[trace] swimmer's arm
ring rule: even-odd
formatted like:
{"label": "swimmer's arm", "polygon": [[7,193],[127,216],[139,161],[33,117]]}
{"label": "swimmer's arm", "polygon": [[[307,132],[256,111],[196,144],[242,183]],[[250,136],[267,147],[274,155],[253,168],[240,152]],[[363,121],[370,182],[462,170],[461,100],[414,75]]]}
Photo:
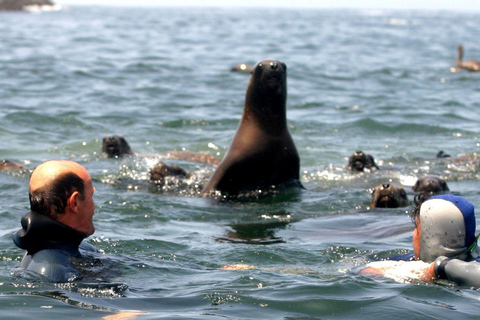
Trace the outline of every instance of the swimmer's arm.
{"label": "swimmer's arm", "polygon": [[459,285],[464,286],[476,287],[480,288],[480,263],[473,261],[468,262],[457,259],[449,259],[445,257],[441,256],[434,261],[434,268],[435,276],[440,279],[447,279],[453,281]]}
{"label": "swimmer's arm", "polygon": [[[432,263],[432,264],[425,268],[415,269],[412,270],[412,272],[419,275],[419,279],[427,282],[431,281],[436,278],[435,276],[434,267],[434,263]],[[362,270],[361,272],[362,274],[379,275],[385,275],[387,271],[396,267],[392,265],[393,266],[377,267],[368,267]]]}
{"label": "swimmer's arm", "polygon": [[228,265],[220,267],[220,269],[225,270],[239,270],[252,269],[256,269],[256,267],[251,265],[243,264],[234,264],[232,265]]}
{"label": "swimmer's arm", "polygon": [[362,270],[361,271],[362,274],[378,274],[382,275],[385,274],[385,273],[388,268],[382,268],[368,267]]}

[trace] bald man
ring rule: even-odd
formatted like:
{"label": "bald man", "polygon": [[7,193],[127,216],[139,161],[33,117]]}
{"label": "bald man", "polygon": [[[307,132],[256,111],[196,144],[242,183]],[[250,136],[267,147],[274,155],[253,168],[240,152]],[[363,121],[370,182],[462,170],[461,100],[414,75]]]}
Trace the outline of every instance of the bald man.
{"label": "bald man", "polygon": [[13,235],[13,241],[18,247],[27,250],[21,262],[20,267],[35,275],[39,275],[43,280],[51,282],[65,282],[74,280],[79,277],[79,272],[75,265],[82,262],[82,252],[88,251],[99,252],[96,248],[81,241],[93,234],[95,230],[93,219],[95,207],[93,197],[95,190],[90,176],[86,169],[76,162],[70,161],[48,161],[38,166],[31,175],[29,188],[30,210],[21,219],[22,228]]}

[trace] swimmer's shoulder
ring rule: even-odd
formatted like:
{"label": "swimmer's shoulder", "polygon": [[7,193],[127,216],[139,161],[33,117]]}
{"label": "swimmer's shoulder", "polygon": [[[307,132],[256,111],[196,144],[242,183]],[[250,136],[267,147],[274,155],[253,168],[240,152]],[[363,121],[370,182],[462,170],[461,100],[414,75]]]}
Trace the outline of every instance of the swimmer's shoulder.
{"label": "swimmer's shoulder", "polygon": [[20,267],[28,271],[39,275],[42,280],[49,282],[65,282],[77,276],[78,272],[71,260],[69,255],[65,251],[54,249],[44,249],[32,255],[26,255],[22,261]]}

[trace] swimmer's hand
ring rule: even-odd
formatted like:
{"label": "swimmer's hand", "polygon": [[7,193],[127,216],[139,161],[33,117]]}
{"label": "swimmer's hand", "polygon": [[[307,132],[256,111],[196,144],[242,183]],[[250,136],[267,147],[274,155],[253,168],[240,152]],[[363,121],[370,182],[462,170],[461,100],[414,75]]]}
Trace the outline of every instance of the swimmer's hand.
{"label": "swimmer's hand", "polygon": [[435,263],[431,263],[425,270],[423,274],[420,278],[422,280],[427,282],[431,282],[432,280],[437,279],[434,269],[434,267]]}
{"label": "swimmer's hand", "polygon": [[233,265],[228,265],[221,267],[220,268],[220,269],[225,270],[241,270],[252,269],[256,269],[256,267],[250,265],[244,264],[231,264]]}

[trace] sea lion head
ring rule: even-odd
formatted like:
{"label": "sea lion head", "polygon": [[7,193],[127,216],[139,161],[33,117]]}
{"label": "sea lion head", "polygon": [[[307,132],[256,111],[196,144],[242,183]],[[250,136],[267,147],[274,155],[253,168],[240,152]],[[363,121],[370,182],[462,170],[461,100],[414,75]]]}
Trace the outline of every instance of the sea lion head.
{"label": "sea lion head", "polygon": [[374,189],[372,193],[372,198],[370,204],[370,208],[395,208],[407,206],[409,203],[405,190],[401,187],[397,187],[391,184],[381,184]]}
{"label": "sea lion head", "polygon": [[253,68],[250,77],[249,84],[247,90],[247,98],[254,99],[262,101],[266,99],[282,99],[286,101],[287,91],[286,78],[287,80],[287,67],[283,62],[276,60],[265,60],[257,63]]}
{"label": "sea lion head", "polygon": [[150,179],[153,181],[162,181],[165,177],[170,176],[174,176],[187,177],[187,172],[182,168],[176,165],[173,165],[169,166],[162,162],[158,162],[150,171]]}
{"label": "sea lion head", "polygon": [[124,137],[118,135],[115,135],[107,137],[109,136],[103,138],[102,149],[103,152],[106,153],[108,158],[115,158],[122,157],[125,155],[129,155],[133,154],[132,150],[127,142]]}
{"label": "sea lion head", "polygon": [[437,176],[433,175],[425,175],[427,176],[420,177],[412,188],[417,193],[415,196],[414,201],[417,206],[419,205],[431,197],[435,195],[443,193],[449,190],[448,186],[445,180]]}
{"label": "sea lion head", "polygon": [[348,168],[352,170],[352,171],[356,171],[363,172],[365,168],[366,169],[379,169],[379,168],[375,162],[373,156],[366,154],[363,151],[359,150],[349,157]]}
{"label": "sea lion head", "polygon": [[445,180],[437,176],[433,175],[428,175],[418,178],[418,179],[413,187],[413,191],[418,192],[426,192],[439,193],[447,191],[449,191],[449,189]]}

